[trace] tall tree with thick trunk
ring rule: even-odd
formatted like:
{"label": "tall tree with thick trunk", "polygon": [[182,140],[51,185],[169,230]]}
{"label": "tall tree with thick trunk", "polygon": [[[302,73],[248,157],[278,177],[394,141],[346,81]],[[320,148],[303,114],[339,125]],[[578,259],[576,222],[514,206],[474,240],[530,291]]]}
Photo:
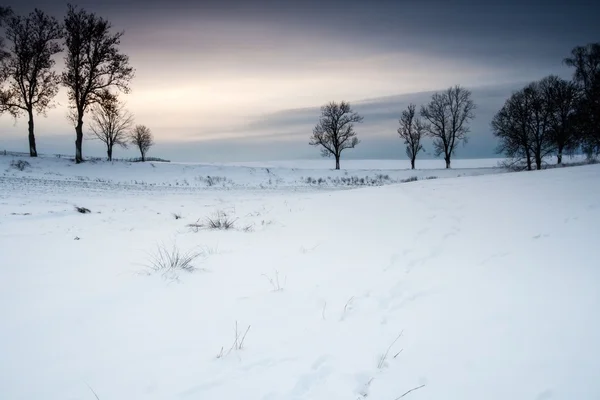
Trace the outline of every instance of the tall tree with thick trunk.
{"label": "tall tree with thick trunk", "polygon": [[129,132],[133,124],[133,115],[125,109],[125,105],[114,95],[106,93],[105,97],[98,103],[94,104],[91,108],[91,121],[89,127],[90,131],[89,138],[102,141],[106,145],[107,151],[107,157],[108,161],[112,161],[113,151],[114,146],[117,145],[126,148],[128,140],[130,139]]}
{"label": "tall tree with thick trunk", "polygon": [[68,4],[68,11],[64,21],[66,36],[66,42],[65,70],[62,75],[62,84],[68,88],[68,95],[73,111],[76,135],[76,152],[75,159],[78,164],[83,161],[82,151],[83,133],[83,118],[90,105],[100,102],[104,93],[113,87],[126,93],[130,91],[129,84],[134,75],[134,71],[129,65],[129,57],[119,52],[119,46],[124,32],[111,33],[111,25],[107,20]]}
{"label": "tall tree with thick trunk", "polygon": [[320,146],[322,156],[327,157],[334,156],[336,163],[335,169],[340,170],[340,160],[342,151],[346,149],[353,148],[359,143],[354,127],[354,123],[359,123],[363,121],[363,117],[352,110],[349,103],[342,101],[341,103],[331,102],[321,107],[321,115],[318,123],[313,130],[309,144],[313,146]]}
{"label": "tall tree with thick trunk", "polygon": [[151,131],[147,126],[143,125],[136,125],[134,129],[130,135],[130,139],[131,143],[139,149],[141,156],[141,161],[145,163],[147,153],[151,147],[154,143],[153,137]]}
{"label": "tall tree with thick trunk", "polygon": [[406,110],[402,112],[400,120],[400,126],[397,131],[401,138],[404,139],[404,143],[406,146],[406,153],[411,162],[411,169],[415,169],[415,162],[417,154],[423,149],[421,142],[421,140],[424,135],[426,128],[421,119],[416,114],[416,106],[410,103]]}
{"label": "tall tree with thick trunk", "polygon": [[452,155],[454,154],[459,143],[467,144],[468,139],[467,134],[469,130],[468,124],[474,117],[475,104],[471,97],[470,91],[457,85],[449,88],[445,92],[433,94],[431,102],[427,105],[422,107],[420,114],[427,122],[427,134],[433,138],[434,151],[436,156],[443,155],[446,164],[446,168],[450,168]]}
{"label": "tall tree with thick trunk", "polygon": [[34,127],[34,112],[44,114],[47,108],[52,107],[52,101],[58,91],[60,78],[52,69],[55,63],[53,56],[63,50],[58,42],[62,37],[63,31],[57,20],[36,9],[26,17],[13,15],[9,17],[7,23],[6,36],[10,44],[9,55],[3,62],[2,68],[5,75],[8,79],[8,88],[2,91],[1,99],[4,107],[16,118],[23,114],[27,114],[28,122],[29,151],[32,158],[37,156]]}

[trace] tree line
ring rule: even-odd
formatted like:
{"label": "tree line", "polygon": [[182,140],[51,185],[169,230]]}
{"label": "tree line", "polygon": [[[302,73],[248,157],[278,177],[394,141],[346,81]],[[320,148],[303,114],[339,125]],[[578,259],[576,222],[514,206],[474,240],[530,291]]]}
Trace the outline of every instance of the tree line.
{"label": "tree line", "polygon": [[[84,117],[90,115],[88,138],[101,140],[106,146],[108,159],[112,160],[114,145],[125,147],[130,143],[139,149],[143,162],[153,142],[151,130],[143,125],[134,125],[133,115],[126,110],[124,102],[119,98],[119,93],[130,93],[130,83],[134,76],[134,70],[129,64],[129,58],[119,50],[123,32],[113,32],[112,24],[93,13],[69,4],[62,22],[38,9],[25,16],[16,14],[9,8],[0,8],[0,23],[4,31],[4,37],[0,37],[0,112],[12,115],[15,119],[24,116],[28,118],[29,153],[32,158],[38,155],[35,137],[34,114],[45,114],[48,109],[55,106],[54,99],[61,86],[66,88],[69,103],[67,117],[73,125],[75,132],[75,162],[83,162]],[[65,66],[63,71],[55,71],[56,56],[63,51]]]}
{"label": "tree line", "polygon": [[[532,170],[534,165],[536,169],[542,169],[546,156],[557,156],[557,163],[561,164],[565,154],[571,155],[580,152],[591,158],[600,154],[600,42],[572,48],[571,55],[562,61],[574,70],[572,79],[568,81],[552,74],[513,93],[493,118],[491,124],[492,133],[500,142],[495,151],[510,158],[509,164],[512,168]],[[474,111],[476,107],[470,91],[458,85],[444,91],[434,93],[429,103],[420,107],[419,113],[415,104],[411,104],[400,114],[398,133],[405,145],[406,154],[411,162],[411,168],[415,169],[416,156],[424,150],[422,142],[425,137],[432,137],[435,157],[443,155],[447,169],[451,167],[451,159],[460,143],[468,143],[469,123],[475,116]],[[342,100],[342,103],[331,102],[321,107],[321,115],[308,144],[321,147],[322,156],[335,157],[336,169],[340,168],[341,151],[354,147],[360,143],[353,124],[363,122],[363,117],[353,111],[349,103]]]}
{"label": "tree line", "polygon": [[[466,144],[468,140],[469,123],[475,116],[474,112],[476,105],[472,99],[472,92],[457,84],[444,91],[434,93],[429,103],[421,107],[417,114],[416,104],[409,104],[406,110],[402,111],[399,121],[400,125],[397,131],[406,146],[406,153],[411,162],[411,168],[415,170],[415,164],[418,153],[424,150],[422,140],[426,137],[432,137],[435,156],[443,155],[445,160],[446,168],[450,168],[452,157],[461,143]],[[321,154],[328,157],[333,156],[336,162],[336,169],[340,169],[340,160],[342,151],[349,148],[353,148],[360,142],[354,129],[354,124],[362,122],[364,117],[353,111],[349,103],[342,100],[342,103],[331,102],[321,107],[321,115],[318,123],[314,129],[309,144],[321,147]]]}
{"label": "tree line", "polygon": [[570,55],[563,60],[566,65],[574,69],[572,80],[568,80],[552,75],[531,83],[513,93],[493,119],[491,125],[493,133],[499,140],[498,152],[504,153],[513,160],[513,164],[529,170],[542,168],[543,159],[550,155],[556,155],[558,164],[562,163],[563,155],[581,152],[591,158],[600,154],[600,43],[592,43],[587,45],[573,48]]}

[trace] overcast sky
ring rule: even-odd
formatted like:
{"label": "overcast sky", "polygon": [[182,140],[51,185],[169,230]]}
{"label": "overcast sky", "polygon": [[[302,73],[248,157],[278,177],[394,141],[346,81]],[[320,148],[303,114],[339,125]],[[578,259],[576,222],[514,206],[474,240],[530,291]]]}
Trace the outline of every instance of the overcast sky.
{"label": "overcast sky", "polygon": [[[457,152],[460,157],[493,157],[496,144],[490,132],[489,121],[511,92],[528,82],[552,73],[568,78],[571,72],[561,62],[573,47],[600,39],[599,6],[590,1],[518,0],[474,2],[461,0],[369,1],[296,0],[278,1],[226,0],[193,2],[180,0],[164,1],[151,0],[103,1],[86,0],[75,3],[112,21],[115,30],[125,30],[122,45],[136,71],[131,94],[124,97],[137,122],[151,127],[157,142],[152,155],[183,161],[245,161],[319,157],[319,151],[308,145],[309,136],[319,116],[319,106],[329,101],[349,101],[366,119],[356,128],[362,143],[342,156],[348,158],[404,158],[403,146],[396,133],[399,114],[410,101],[419,105],[427,101],[433,91],[459,84],[470,89],[478,106],[469,144]],[[73,153],[75,133],[65,118],[67,101],[62,89],[55,109],[49,111],[47,117],[37,116],[36,131],[40,153]],[[0,149],[27,151],[27,120],[0,116]],[[54,1],[23,1],[7,3],[18,13],[26,13],[37,7],[62,19],[67,6]],[[84,155],[102,155],[100,145],[85,141]],[[135,154],[116,148],[115,157]],[[56,66],[62,68],[62,54]]]}

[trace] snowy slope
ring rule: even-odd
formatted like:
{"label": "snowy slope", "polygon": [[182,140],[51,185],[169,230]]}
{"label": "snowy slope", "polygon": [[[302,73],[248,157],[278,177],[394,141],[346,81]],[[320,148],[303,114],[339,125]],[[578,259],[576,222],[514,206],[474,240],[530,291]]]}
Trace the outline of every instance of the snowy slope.
{"label": "snowy slope", "polygon": [[[533,172],[441,179],[342,191],[178,190],[162,186],[132,191],[89,181],[88,186],[44,184],[40,177],[53,170],[41,160],[37,170],[8,172],[0,181],[0,399],[95,399],[90,386],[101,399],[317,399],[396,399],[412,389],[403,399],[492,400],[499,399],[600,399],[600,316],[600,271],[596,257],[600,228],[600,165]],[[194,273],[180,273],[178,282],[143,272],[158,243],[203,251]],[[220,210],[235,220],[237,229],[226,231],[190,230],[186,225]],[[239,342],[250,325],[241,350],[233,349],[237,321]],[[90,214],[75,213],[73,205],[90,208]],[[22,177],[29,172],[37,177],[26,184]],[[85,176],[94,174],[91,163]]]}

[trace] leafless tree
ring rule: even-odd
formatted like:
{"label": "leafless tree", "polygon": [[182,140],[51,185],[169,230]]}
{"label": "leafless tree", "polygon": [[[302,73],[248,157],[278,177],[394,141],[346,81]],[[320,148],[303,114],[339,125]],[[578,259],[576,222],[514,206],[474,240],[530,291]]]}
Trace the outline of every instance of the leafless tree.
{"label": "leafless tree", "polygon": [[500,139],[498,151],[518,160],[526,159],[527,169],[531,171],[533,161],[538,170],[543,167],[544,158],[552,154],[557,154],[560,162],[564,150],[570,151],[574,147],[573,106],[575,93],[573,87],[567,82],[555,76],[549,76],[539,81],[533,82],[511,96],[500,111],[496,115],[491,124],[494,135]]}
{"label": "leafless tree", "polygon": [[550,115],[550,125],[549,127],[551,139],[557,155],[557,164],[561,164],[564,151],[572,154],[578,145],[577,140],[575,119],[575,115],[578,93],[575,84],[553,75],[550,75],[542,80],[540,84]]}
{"label": "leafless tree", "polygon": [[400,126],[397,131],[402,139],[404,139],[404,144],[406,144],[406,153],[411,161],[411,169],[415,169],[415,162],[417,154],[423,149],[421,142],[421,140],[425,133],[426,127],[420,118],[416,114],[416,106],[411,103],[402,113],[399,122],[400,122]]}
{"label": "leafless tree", "polygon": [[83,161],[82,151],[83,133],[83,118],[90,105],[100,102],[105,91],[114,88],[129,93],[129,83],[134,75],[134,71],[129,65],[129,57],[119,52],[119,46],[124,32],[111,33],[111,24],[106,20],[94,14],[78,8],[69,4],[67,14],[64,22],[66,34],[66,43],[65,70],[62,75],[62,84],[68,88],[68,96],[76,118],[75,126],[76,136],[76,154],[75,159],[78,164]]}
{"label": "leafless tree", "polygon": [[545,157],[552,154],[555,150],[555,147],[551,131],[552,112],[549,106],[543,81],[537,81],[528,85],[524,90],[524,95],[528,98],[530,116],[529,122],[531,149],[538,170],[542,168],[542,164]]}
{"label": "leafless tree", "polygon": [[471,92],[459,85],[448,88],[445,92],[433,94],[431,102],[426,106],[422,106],[420,114],[428,123],[426,124],[428,135],[433,138],[433,143],[436,157],[443,154],[446,164],[446,168],[450,168],[451,164],[451,158],[460,142],[467,143],[468,139],[467,134],[469,131],[468,123],[474,118],[475,103],[471,98]]}
{"label": "leafless tree", "polygon": [[335,170],[340,170],[340,159],[342,151],[346,149],[353,148],[359,143],[354,127],[354,123],[359,123],[363,121],[363,117],[352,110],[349,103],[342,101],[341,103],[331,102],[321,107],[321,115],[318,123],[313,130],[309,144],[313,146],[322,146],[321,153],[323,157],[335,157],[336,165]]}
{"label": "leafless tree", "polygon": [[26,17],[15,15],[8,16],[7,23],[6,36],[10,44],[9,54],[2,64],[3,73],[8,79],[8,88],[3,89],[1,97],[4,107],[16,118],[25,113],[28,117],[29,148],[31,157],[37,156],[34,128],[34,111],[40,114],[44,114],[47,108],[52,107],[52,101],[58,91],[60,78],[52,69],[55,63],[53,56],[63,50],[58,42],[62,38],[63,32],[61,26],[55,18],[47,15],[40,10],[36,9]]}
{"label": "leafless tree", "polygon": [[502,108],[494,117],[491,123],[493,134],[501,140],[496,151],[513,159],[513,166],[518,165],[524,160],[526,169],[531,171],[533,157],[532,152],[530,128],[530,111],[529,98],[525,95],[523,89],[513,94],[505,103]]}
{"label": "leafless tree", "polygon": [[108,161],[112,161],[113,148],[116,145],[126,148],[129,137],[129,132],[133,124],[133,115],[126,109],[124,104],[120,102],[117,96],[107,93],[101,101],[91,106],[91,121],[89,126],[90,132],[89,138],[99,140],[106,144]]}
{"label": "leafless tree", "polygon": [[574,68],[573,79],[579,91],[579,95],[576,103],[575,118],[576,128],[579,140],[584,151],[590,156],[594,154],[600,154],[600,42],[596,43],[590,43],[584,46],[578,46],[572,49],[571,56],[564,59],[566,65]]}
{"label": "leafless tree", "polygon": [[139,150],[141,154],[141,160],[143,163],[146,159],[146,155],[149,150],[154,143],[152,134],[149,128],[144,125],[136,125],[130,136],[131,143],[136,146]]}

